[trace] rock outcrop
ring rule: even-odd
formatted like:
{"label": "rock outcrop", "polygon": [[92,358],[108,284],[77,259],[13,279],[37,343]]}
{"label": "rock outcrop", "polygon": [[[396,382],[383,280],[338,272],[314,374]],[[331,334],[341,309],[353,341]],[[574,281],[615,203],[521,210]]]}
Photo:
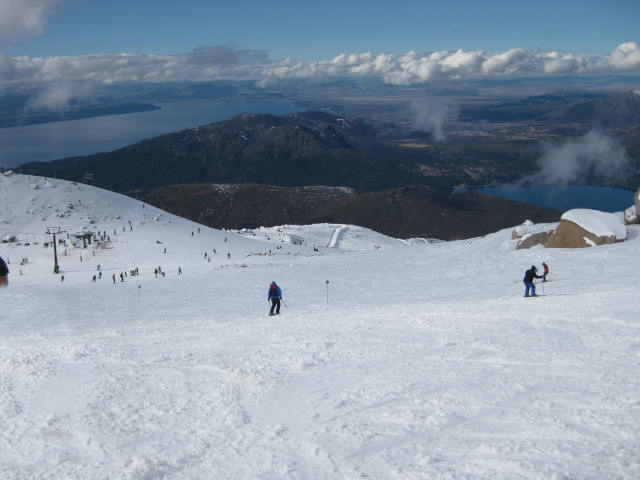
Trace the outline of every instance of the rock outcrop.
{"label": "rock outcrop", "polygon": [[528,249],[540,245],[545,246],[550,236],[552,235],[553,231],[543,231],[540,232],[523,235],[517,243],[516,245],[516,249]]}
{"label": "rock outcrop", "polygon": [[592,210],[576,209],[567,212],[562,216],[557,228],[549,237],[545,245],[548,248],[581,248],[599,245],[615,243],[626,239],[626,229],[622,221],[614,214]]}

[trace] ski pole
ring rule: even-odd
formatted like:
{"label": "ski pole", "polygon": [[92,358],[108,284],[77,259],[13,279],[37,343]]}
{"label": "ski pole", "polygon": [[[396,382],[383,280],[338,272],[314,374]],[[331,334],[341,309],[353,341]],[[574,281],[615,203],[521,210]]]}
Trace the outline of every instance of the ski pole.
{"label": "ski pole", "polygon": [[327,306],[329,303],[329,285],[330,281],[328,280],[326,280],[326,292]]}

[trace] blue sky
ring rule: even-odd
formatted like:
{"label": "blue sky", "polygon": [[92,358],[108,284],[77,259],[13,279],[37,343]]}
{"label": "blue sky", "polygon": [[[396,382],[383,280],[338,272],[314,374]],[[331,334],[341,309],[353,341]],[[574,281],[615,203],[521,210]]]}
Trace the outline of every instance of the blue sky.
{"label": "blue sky", "polygon": [[485,50],[489,52],[501,52],[514,48],[566,51],[582,55],[609,53],[620,43],[640,40],[640,0],[578,1],[546,0],[478,1],[462,0],[436,1],[326,0],[322,1],[254,0],[219,1],[187,0],[66,0],[55,15],[50,16],[42,35],[25,35],[5,41],[2,49],[12,56],[25,55],[33,57],[72,56],[96,53],[175,54],[189,52],[196,46],[230,44],[238,48],[266,50],[270,58],[292,57],[305,61],[330,59],[341,53],[386,52],[401,54],[413,50],[419,52],[439,50]]}

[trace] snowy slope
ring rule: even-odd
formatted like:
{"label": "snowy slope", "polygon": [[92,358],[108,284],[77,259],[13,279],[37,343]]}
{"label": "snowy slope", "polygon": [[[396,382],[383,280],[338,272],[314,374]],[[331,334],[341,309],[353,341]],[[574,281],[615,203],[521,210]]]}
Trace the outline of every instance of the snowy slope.
{"label": "snowy slope", "polygon": [[[639,228],[630,225],[627,242],[587,249],[515,250],[510,229],[468,241],[410,245],[350,226],[285,227],[261,234],[222,232],[199,226],[124,197],[86,186],[29,177],[0,177],[0,234],[18,232],[21,245],[0,244],[0,256],[11,259],[11,285],[0,292],[0,479],[214,479],[640,479],[640,324],[637,306]],[[45,226],[61,226],[70,231],[90,227],[116,234],[107,248],[69,248],[60,260],[66,281],[51,273],[52,251],[42,246]],[[542,297],[525,299],[521,280],[525,269],[544,260],[552,269]],[[286,305],[281,316],[267,317],[266,288],[273,279],[282,286]],[[110,275],[138,266],[142,275],[112,284]],[[91,283],[98,263],[106,277]],[[168,275],[155,279],[153,269],[160,264]],[[55,217],[73,203],[69,217]],[[29,257],[19,276],[17,261]]]}
{"label": "snowy slope", "polygon": [[435,240],[427,239],[421,239],[401,240],[389,237],[366,228],[357,226],[340,224],[330,224],[302,225],[285,225],[277,227],[263,227],[255,229],[244,229],[237,232],[244,237],[262,240],[278,244],[288,244],[314,246],[318,249],[336,249],[352,251],[380,250],[382,248],[431,243]]}

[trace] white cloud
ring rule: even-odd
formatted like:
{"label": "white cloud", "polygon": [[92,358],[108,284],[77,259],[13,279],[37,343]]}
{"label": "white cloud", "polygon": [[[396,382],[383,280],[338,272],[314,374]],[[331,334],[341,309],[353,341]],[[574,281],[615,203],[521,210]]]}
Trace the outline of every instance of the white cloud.
{"label": "white cloud", "polygon": [[[229,79],[253,80],[263,85],[287,79],[309,79],[318,80],[348,77],[371,77],[392,85],[415,85],[440,80],[533,75],[634,73],[640,71],[640,48],[634,41],[618,45],[610,54],[593,57],[584,57],[569,53],[545,52],[515,48],[496,54],[488,54],[483,51],[466,51],[462,50],[419,53],[412,51],[402,55],[387,53],[374,54],[370,52],[355,54],[342,54],[329,61],[297,62],[293,59],[271,60],[261,50],[243,50],[228,46],[211,46],[199,47],[184,55],[149,55],[113,54],[41,58],[0,56],[0,89],[24,84],[37,85],[111,84],[122,82],[203,81]],[[23,30],[29,25],[42,25],[44,12],[55,3],[30,0],[26,4],[39,4],[41,8],[38,21],[23,22]],[[15,7],[19,2],[7,3]]]}
{"label": "white cloud", "polygon": [[538,161],[540,168],[538,172],[523,179],[520,183],[530,183],[538,185],[566,185],[577,182],[587,181],[589,175],[596,175],[610,181],[623,179],[628,170],[629,158],[625,150],[618,141],[599,130],[593,130],[581,137],[569,140],[560,145],[545,145],[543,154]]}
{"label": "white cloud", "polygon": [[63,112],[68,109],[72,100],[83,99],[91,95],[92,87],[88,84],[66,83],[57,83],[48,86],[37,95],[29,100],[26,106],[26,110],[47,110],[59,112]]}
{"label": "white cloud", "polygon": [[446,136],[444,132],[444,123],[454,115],[455,111],[454,107],[450,104],[445,102],[426,98],[422,98],[411,101],[410,108],[413,116],[412,127],[417,130],[430,132],[434,141],[441,141],[445,140]]}
{"label": "white cloud", "polygon": [[620,45],[616,48],[608,58],[608,62],[612,68],[620,70],[626,70],[637,69],[640,64],[640,47],[634,42],[628,42]]}
{"label": "white cloud", "polygon": [[60,4],[60,0],[0,0],[0,38],[9,39],[14,39],[25,34],[30,34],[39,35],[43,32],[48,19],[51,16],[55,13],[56,7]]}

